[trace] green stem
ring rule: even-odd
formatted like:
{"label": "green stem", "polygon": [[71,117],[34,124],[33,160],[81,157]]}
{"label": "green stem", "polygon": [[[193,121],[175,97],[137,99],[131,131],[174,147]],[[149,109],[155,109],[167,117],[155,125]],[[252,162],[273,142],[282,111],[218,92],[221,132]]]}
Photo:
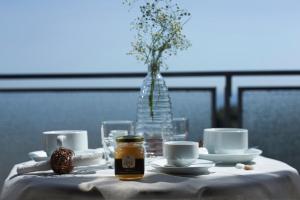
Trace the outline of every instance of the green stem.
{"label": "green stem", "polygon": [[153,104],[153,96],[155,84],[155,76],[154,78],[152,72],[151,75],[151,85],[150,90],[149,101],[150,115],[152,119],[152,122],[154,117]]}
{"label": "green stem", "polygon": [[152,119],[153,122],[154,116],[154,93],[156,77],[157,73],[159,68],[157,64],[155,63],[156,64],[151,64],[150,68],[151,72],[151,81],[150,90],[149,101],[150,115]]}

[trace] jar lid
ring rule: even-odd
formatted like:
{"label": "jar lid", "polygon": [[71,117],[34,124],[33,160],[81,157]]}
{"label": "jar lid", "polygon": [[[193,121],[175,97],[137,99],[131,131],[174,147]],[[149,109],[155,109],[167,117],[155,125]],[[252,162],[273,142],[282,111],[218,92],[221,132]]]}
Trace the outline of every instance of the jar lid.
{"label": "jar lid", "polygon": [[124,136],[120,136],[116,138],[116,141],[119,142],[140,142],[144,141],[144,138],[142,136],[134,135],[128,135]]}

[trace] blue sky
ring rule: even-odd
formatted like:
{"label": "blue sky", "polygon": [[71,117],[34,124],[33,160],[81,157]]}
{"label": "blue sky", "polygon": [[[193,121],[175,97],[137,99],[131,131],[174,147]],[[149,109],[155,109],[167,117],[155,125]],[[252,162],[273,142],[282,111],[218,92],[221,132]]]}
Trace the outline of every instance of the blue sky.
{"label": "blue sky", "polygon": [[[127,8],[122,5],[121,0],[25,0],[0,0],[0,73],[33,72],[75,72],[128,71],[141,71],[146,70],[145,66],[126,54],[130,48],[130,43],[135,33],[130,30],[130,22],[138,14],[134,11],[129,13]],[[267,69],[300,69],[300,0],[184,0],[178,0],[179,4],[190,11],[192,16],[184,31],[193,44],[191,48],[175,57],[170,58],[167,62],[171,71],[180,70],[226,70]]]}

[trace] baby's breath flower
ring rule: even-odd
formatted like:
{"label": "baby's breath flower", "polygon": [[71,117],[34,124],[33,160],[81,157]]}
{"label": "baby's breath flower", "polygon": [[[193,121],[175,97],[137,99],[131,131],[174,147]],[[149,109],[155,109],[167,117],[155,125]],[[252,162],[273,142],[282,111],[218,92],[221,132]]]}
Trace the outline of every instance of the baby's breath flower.
{"label": "baby's breath flower", "polygon": [[124,0],[123,3],[131,7],[137,5],[135,4],[140,3],[139,7],[140,15],[134,20],[133,27],[137,32],[135,40],[132,44],[132,50],[128,53],[135,56],[138,59],[148,65],[165,65],[165,59],[170,56],[177,54],[177,51],[187,49],[191,44],[186,38],[182,31],[184,24],[190,19],[190,13],[183,9],[182,10],[176,2],[174,5],[173,0],[148,0],[144,1],[136,0]]}

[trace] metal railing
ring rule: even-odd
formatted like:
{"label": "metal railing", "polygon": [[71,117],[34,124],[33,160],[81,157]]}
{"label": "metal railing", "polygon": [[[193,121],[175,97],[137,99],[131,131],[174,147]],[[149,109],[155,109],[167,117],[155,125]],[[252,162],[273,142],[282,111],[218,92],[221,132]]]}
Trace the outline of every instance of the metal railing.
{"label": "metal railing", "polygon": [[[300,70],[266,70],[262,71],[192,71],[184,72],[186,71],[176,72],[164,72],[161,74],[165,77],[171,77],[175,78],[186,77],[218,77],[225,78],[224,95],[224,124],[229,125],[231,109],[231,105],[230,101],[232,93],[232,79],[236,77],[250,77],[273,76],[300,76]],[[31,80],[38,79],[92,79],[96,78],[99,79],[124,78],[140,78],[144,77],[147,73],[139,72],[117,72],[115,73],[57,73],[35,74],[0,74],[0,80],[8,80],[17,79],[15,80],[27,79]]]}

